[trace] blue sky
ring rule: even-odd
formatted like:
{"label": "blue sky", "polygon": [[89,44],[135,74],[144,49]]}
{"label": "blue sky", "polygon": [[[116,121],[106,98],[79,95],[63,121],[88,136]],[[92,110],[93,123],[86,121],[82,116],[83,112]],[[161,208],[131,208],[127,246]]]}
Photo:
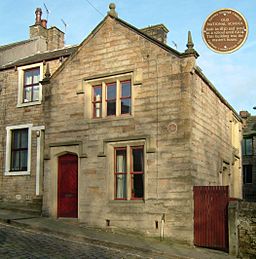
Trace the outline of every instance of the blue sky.
{"label": "blue sky", "polygon": [[[120,18],[124,20],[138,28],[141,28],[156,24],[163,23],[170,31],[168,35],[168,44],[174,48],[173,42],[175,42],[179,51],[186,50],[187,33],[189,29],[192,33],[193,39],[196,49],[200,55],[197,61],[203,72],[225,98],[238,112],[241,110],[247,110],[253,114],[256,113],[252,108],[256,105],[256,71],[255,67],[256,51],[256,1],[250,0],[169,0],[115,0],[116,8]],[[64,31],[64,26],[60,19],[62,19],[68,24],[66,32],[66,44],[78,44],[84,39],[103,18],[101,14],[105,15],[108,10],[108,6],[111,1],[103,0],[89,0],[99,12],[98,12],[85,0],[24,0],[20,1],[14,0],[0,0],[0,45],[6,44],[27,39],[29,34],[29,26],[34,24],[35,17],[34,12],[37,7],[41,7],[43,11],[43,18],[46,18],[46,12],[44,8],[44,2],[50,11],[48,19],[48,27],[54,25],[58,27]],[[238,11],[244,15],[249,25],[249,34],[246,42],[239,50],[230,54],[219,54],[208,49],[203,40],[201,34],[203,24],[208,15],[214,11],[221,8],[232,8]]]}

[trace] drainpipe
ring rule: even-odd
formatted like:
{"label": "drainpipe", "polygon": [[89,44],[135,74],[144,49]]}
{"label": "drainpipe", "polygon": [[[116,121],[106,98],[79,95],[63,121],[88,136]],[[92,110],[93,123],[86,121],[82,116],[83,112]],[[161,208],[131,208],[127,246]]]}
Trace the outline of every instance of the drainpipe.
{"label": "drainpipe", "polygon": [[160,240],[164,240],[164,231],[165,217],[165,213],[164,213],[161,220],[160,235]]}

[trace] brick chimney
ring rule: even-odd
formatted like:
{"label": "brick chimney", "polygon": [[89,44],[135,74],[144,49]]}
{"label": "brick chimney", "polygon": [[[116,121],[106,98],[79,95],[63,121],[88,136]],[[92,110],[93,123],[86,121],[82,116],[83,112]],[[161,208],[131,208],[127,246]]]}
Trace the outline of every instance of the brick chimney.
{"label": "brick chimney", "polygon": [[52,50],[62,48],[64,47],[64,32],[63,32],[56,27],[54,26],[48,29],[47,26],[47,20],[43,19],[42,18],[42,12],[41,8],[37,8],[35,12],[35,24],[31,26],[30,27],[30,39],[32,39],[38,37],[42,37],[45,39],[47,46],[47,50]]}
{"label": "brick chimney", "polygon": [[243,119],[248,119],[246,118],[250,117],[250,113],[247,111],[240,111],[240,117]]}
{"label": "brick chimney", "polygon": [[155,25],[140,29],[141,31],[149,36],[150,36],[155,39],[165,44],[167,43],[167,35],[169,31],[166,27],[166,26],[162,24],[157,24],[159,25]]}
{"label": "brick chimney", "polygon": [[41,20],[42,12],[41,8],[37,8],[35,12],[36,16],[36,19],[35,24],[38,24],[36,25],[41,24]]}
{"label": "brick chimney", "polygon": [[59,29],[56,27],[54,26],[48,29],[48,43],[48,50],[52,50],[62,48],[64,47],[64,32],[63,32]]}
{"label": "brick chimney", "polygon": [[42,19],[41,21],[41,25],[45,28],[47,29],[47,20],[46,19]]}
{"label": "brick chimney", "polygon": [[30,27],[30,39],[41,36],[42,37],[47,38],[47,29],[43,26],[42,25],[42,21],[41,16],[42,18],[42,12],[41,8],[37,8],[35,12],[35,24],[31,26]]}

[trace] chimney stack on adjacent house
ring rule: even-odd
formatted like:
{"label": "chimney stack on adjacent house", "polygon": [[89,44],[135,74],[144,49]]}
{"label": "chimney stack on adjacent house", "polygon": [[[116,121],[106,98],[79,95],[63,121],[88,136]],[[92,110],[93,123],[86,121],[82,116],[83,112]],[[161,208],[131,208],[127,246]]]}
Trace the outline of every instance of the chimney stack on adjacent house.
{"label": "chimney stack on adjacent house", "polygon": [[160,24],[151,26],[141,29],[140,30],[144,33],[161,42],[165,44],[167,43],[167,35],[169,31],[166,27],[166,26],[162,24]]}
{"label": "chimney stack on adjacent house", "polygon": [[42,19],[42,12],[41,8],[37,8],[35,12],[35,24],[31,26],[30,27],[30,38],[32,39],[38,37],[44,38],[47,46],[47,50],[53,50],[57,49],[65,47],[64,46],[64,34],[61,30],[54,26],[48,29],[47,28],[47,21],[46,19]]}
{"label": "chimney stack on adjacent house", "polygon": [[240,117],[243,119],[248,119],[246,118],[250,117],[250,113],[247,111],[240,111]]}
{"label": "chimney stack on adjacent house", "polygon": [[41,8],[37,8],[35,12],[36,16],[35,23],[35,25],[41,24],[41,18],[42,12]]}

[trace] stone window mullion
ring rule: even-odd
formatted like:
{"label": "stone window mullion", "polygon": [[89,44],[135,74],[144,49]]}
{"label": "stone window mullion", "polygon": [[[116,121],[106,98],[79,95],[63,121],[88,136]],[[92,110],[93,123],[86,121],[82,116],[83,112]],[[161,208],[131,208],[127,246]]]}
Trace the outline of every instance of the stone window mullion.
{"label": "stone window mullion", "polygon": [[106,111],[106,83],[104,82],[102,82],[102,117],[106,117],[107,112]]}
{"label": "stone window mullion", "polygon": [[117,91],[116,96],[116,116],[120,116],[121,114],[121,106],[120,99],[121,95],[120,86],[121,88],[120,80],[117,80],[116,83],[116,88],[117,86],[116,91]]}

